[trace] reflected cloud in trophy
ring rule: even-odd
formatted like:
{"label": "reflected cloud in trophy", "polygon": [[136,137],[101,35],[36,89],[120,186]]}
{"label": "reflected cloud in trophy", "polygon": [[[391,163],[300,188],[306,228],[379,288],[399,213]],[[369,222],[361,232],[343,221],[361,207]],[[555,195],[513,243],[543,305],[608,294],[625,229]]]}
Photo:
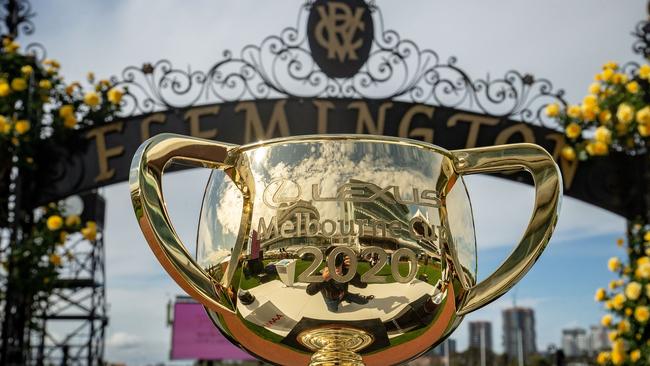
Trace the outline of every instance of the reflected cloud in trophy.
{"label": "reflected cloud in trophy", "polygon": [[[559,172],[551,157],[537,145],[519,144],[455,151],[449,151],[417,141],[384,137],[323,135],[279,139],[241,146],[171,135],[159,135],[145,142],[134,159],[131,180],[132,199],[142,230],[161,264],[184,289],[203,304],[217,327],[232,341],[263,360],[277,364],[397,364],[416,357],[445,339],[460,323],[464,315],[483,306],[502,295],[525,274],[545,248],[555,224],[561,193]],[[527,169],[536,181],[536,198],[531,222],[518,246],[496,272],[477,284],[476,244],[472,212],[463,174]],[[175,233],[166,213],[160,187],[163,169],[171,160],[215,169],[207,185],[199,221],[196,257],[192,258]]]}

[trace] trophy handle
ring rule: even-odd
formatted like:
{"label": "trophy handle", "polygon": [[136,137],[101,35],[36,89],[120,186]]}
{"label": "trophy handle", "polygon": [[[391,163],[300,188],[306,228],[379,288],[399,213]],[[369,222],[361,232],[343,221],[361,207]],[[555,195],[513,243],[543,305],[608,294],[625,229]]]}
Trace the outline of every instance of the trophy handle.
{"label": "trophy handle", "polygon": [[532,175],[535,186],[535,199],[533,212],[528,225],[522,238],[513,251],[494,273],[469,289],[463,302],[457,311],[460,316],[481,308],[501,296],[517,283],[528,271],[536,261],[547,245],[556,224],[562,196],[562,179],[559,169],[551,156],[541,147],[534,144],[520,143],[506,145],[476,148],[452,151],[455,169],[461,175],[468,174],[498,172],[521,170],[527,171]]}
{"label": "trophy handle", "polygon": [[[211,277],[197,264],[179,238],[170,220],[163,197],[161,183],[164,169],[172,162],[179,162],[187,165],[217,169],[225,169],[233,167],[225,163],[230,151],[239,146],[172,134],[159,134],[145,141],[139,148],[132,161],[129,182],[132,203],[140,226],[149,245],[160,263],[183,290],[209,308],[218,312],[232,311],[223,305],[224,301],[223,286]],[[232,260],[228,267],[228,273],[233,272]]]}

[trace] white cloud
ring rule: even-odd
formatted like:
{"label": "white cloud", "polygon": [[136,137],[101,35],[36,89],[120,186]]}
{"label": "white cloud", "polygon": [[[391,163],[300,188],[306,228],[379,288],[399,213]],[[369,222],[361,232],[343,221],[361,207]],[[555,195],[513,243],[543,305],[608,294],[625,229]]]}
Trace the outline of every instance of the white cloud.
{"label": "white cloud", "polygon": [[117,332],[110,335],[106,341],[106,347],[119,348],[133,348],[138,347],[142,345],[142,339],[138,336],[124,332]]}

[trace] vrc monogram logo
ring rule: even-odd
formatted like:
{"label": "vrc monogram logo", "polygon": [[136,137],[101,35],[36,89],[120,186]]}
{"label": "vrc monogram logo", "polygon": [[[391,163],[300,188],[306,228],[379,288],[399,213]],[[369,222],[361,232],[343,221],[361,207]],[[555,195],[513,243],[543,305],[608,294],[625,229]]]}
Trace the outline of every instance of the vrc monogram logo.
{"label": "vrc monogram logo", "polygon": [[320,16],[320,21],[318,22],[314,31],[317,42],[322,46],[327,49],[327,58],[332,59],[336,57],[342,62],[349,58],[351,60],[358,60],[357,51],[363,44],[363,39],[354,37],[358,30],[364,30],[365,26],[362,17],[365,9],[361,7],[353,9],[345,3],[330,2],[325,5],[318,6],[317,10]]}
{"label": "vrc monogram logo", "polygon": [[367,61],[373,39],[373,21],[371,11],[364,0],[317,0],[312,5],[308,21],[308,37],[312,56],[323,72],[332,78],[350,77],[357,73],[362,66]]}

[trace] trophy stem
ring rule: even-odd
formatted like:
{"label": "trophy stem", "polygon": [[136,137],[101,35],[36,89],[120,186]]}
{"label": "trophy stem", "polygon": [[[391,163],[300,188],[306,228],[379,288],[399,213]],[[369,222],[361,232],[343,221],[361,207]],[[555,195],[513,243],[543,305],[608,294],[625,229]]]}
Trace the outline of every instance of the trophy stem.
{"label": "trophy stem", "polygon": [[370,334],[362,330],[351,328],[335,326],[307,330],[299,334],[298,341],[311,350],[315,352],[311,358],[310,366],[364,366],[362,358],[357,352],[371,344],[374,339]]}

